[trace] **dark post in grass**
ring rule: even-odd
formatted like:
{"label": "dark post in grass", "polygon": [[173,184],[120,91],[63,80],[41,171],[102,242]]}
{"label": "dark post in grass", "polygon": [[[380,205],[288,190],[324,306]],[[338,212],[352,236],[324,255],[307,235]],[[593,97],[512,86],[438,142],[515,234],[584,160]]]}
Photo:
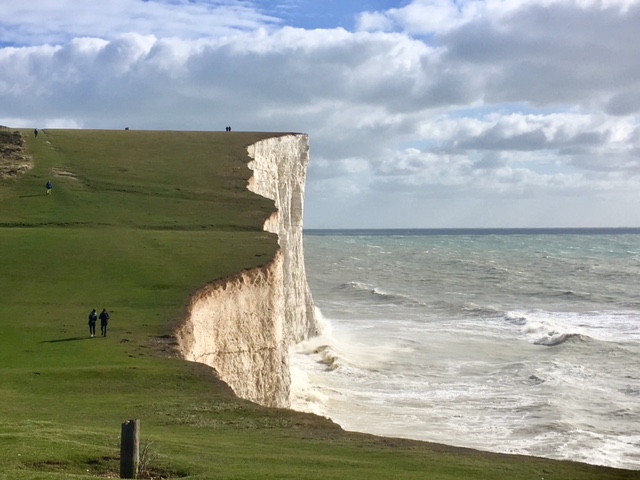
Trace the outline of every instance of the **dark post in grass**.
{"label": "dark post in grass", "polygon": [[127,478],[132,479],[136,477],[139,461],[139,443],[140,421],[137,419],[122,422],[121,435],[120,472],[120,478]]}

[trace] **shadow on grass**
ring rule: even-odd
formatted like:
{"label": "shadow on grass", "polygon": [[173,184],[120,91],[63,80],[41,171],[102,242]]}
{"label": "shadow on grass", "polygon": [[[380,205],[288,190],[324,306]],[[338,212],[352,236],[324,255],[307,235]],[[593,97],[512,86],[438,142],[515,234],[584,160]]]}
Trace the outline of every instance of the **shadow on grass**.
{"label": "shadow on grass", "polygon": [[20,195],[19,198],[24,198],[37,197],[41,197],[46,196],[46,193],[42,194],[36,194],[24,195]]}
{"label": "shadow on grass", "polygon": [[48,340],[40,342],[41,343],[57,343],[64,342],[77,341],[91,339],[91,337],[87,336],[79,336],[77,337],[73,337],[61,339],[52,340]]}

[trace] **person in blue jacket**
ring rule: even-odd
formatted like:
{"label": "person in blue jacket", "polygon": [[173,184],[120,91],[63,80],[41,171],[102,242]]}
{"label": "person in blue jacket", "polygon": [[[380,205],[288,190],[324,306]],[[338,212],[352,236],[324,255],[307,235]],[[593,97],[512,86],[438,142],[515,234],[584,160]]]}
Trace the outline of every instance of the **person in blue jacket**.
{"label": "person in blue jacket", "polygon": [[46,184],[47,193],[48,195],[52,193],[51,192],[53,186],[51,182],[49,180]]}
{"label": "person in blue jacket", "polygon": [[102,336],[106,337],[107,335],[108,324],[110,317],[106,309],[103,309],[103,310],[99,316],[101,327]]}

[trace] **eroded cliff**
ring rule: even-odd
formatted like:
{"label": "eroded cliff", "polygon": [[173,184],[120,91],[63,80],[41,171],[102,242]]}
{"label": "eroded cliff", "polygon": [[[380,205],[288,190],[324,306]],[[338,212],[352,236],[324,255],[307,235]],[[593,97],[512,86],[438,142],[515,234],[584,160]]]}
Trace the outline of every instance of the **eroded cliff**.
{"label": "eroded cliff", "polygon": [[215,369],[219,375],[239,396],[267,406],[288,407],[290,388],[289,353],[291,346],[317,333],[318,329],[304,267],[302,221],[307,166],[309,159],[309,136],[292,134],[262,140],[248,147],[248,154],[253,159],[248,165],[254,172],[248,186],[251,191],[274,200],[276,211],[265,223],[264,229],[277,234],[280,248],[270,263],[260,268],[244,272],[205,287],[192,299],[189,316],[177,334],[182,355],[188,360],[204,363]]}

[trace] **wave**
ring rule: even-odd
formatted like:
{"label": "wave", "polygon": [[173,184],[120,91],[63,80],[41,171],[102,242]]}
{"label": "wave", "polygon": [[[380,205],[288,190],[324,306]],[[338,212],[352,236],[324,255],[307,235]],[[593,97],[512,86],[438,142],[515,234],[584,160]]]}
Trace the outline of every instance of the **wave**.
{"label": "wave", "polygon": [[546,337],[540,338],[533,343],[537,345],[550,346],[556,346],[565,343],[569,341],[581,341],[583,342],[588,341],[593,339],[586,335],[575,333],[562,333],[558,334],[550,334]]}
{"label": "wave", "polygon": [[471,302],[467,302],[462,305],[462,310],[466,313],[470,313],[481,316],[489,315],[492,316],[497,316],[504,312],[496,307],[490,305],[486,306],[476,304]]}
{"label": "wave", "polygon": [[515,312],[505,312],[504,319],[509,322],[520,327],[523,334],[531,340],[533,344],[538,345],[551,347],[560,345],[569,342],[586,342],[596,340],[588,335],[576,327],[568,325],[560,325],[552,320],[546,319],[542,319],[537,315],[531,313]]}
{"label": "wave", "polygon": [[404,305],[405,306],[416,306],[420,307],[425,306],[425,304],[405,295],[386,292],[378,287],[376,287],[363,283],[354,281],[345,283],[338,286],[338,289],[349,293],[359,297],[364,297],[377,303]]}
{"label": "wave", "polygon": [[331,334],[314,337],[295,346],[295,353],[305,355],[313,358],[316,363],[324,365],[328,371],[336,370],[344,361],[336,348],[330,344],[333,338]]}
{"label": "wave", "polygon": [[513,324],[521,326],[526,325],[530,321],[530,317],[523,313],[515,312],[506,312],[504,315],[505,320]]}
{"label": "wave", "polygon": [[[331,321],[324,317],[320,309],[315,306],[315,315],[320,327],[320,335],[308,339],[296,345],[294,351],[314,359],[317,364],[325,366],[325,370],[331,371],[340,368],[348,369],[351,374],[370,372],[377,372],[384,368],[389,362],[393,362],[399,352],[413,351],[412,346],[402,345],[395,340],[391,339],[380,342],[378,336],[371,337],[360,332],[355,332],[348,329],[335,329]],[[377,342],[370,341],[377,338]]]}
{"label": "wave", "polygon": [[338,288],[341,290],[349,291],[357,293],[363,293],[378,297],[384,299],[392,300],[397,299],[401,299],[405,297],[399,295],[395,295],[385,292],[378,288],[359,282],[348,282],[341,284]]}
{"label": "wave", "polygon": [[320,345],[313,350],[313,353],[318,355],[320,359],[319,361],[325,365],[326,365],[328,370],[333,370],[337,369],[340,365],[340,358],[337,353],[328,345]]}
{"label": "wave", "polygon": [[578,292],[570,290],[558,292],[549,296],[553,297],[560,297],[569,300],[590,300],[594,297],[593,294],[584,292]]}

